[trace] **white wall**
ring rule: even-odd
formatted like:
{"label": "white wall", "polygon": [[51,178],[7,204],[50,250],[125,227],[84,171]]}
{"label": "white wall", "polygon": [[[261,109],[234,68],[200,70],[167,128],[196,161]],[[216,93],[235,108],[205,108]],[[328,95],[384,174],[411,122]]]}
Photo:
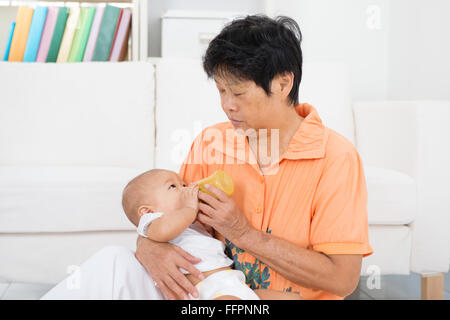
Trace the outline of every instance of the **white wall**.
{"label": "white wall", "polygon": [[[226,0],[148,0],[149,56],[159,57],[161,53],[161,16],[169,9],[232,11],[255,13],[266,13],[270,16],[281,14],[292,16],[299,24],[304,35],[303,48],[305,62],[322,60],[343,62],[348,65],[353,96],[354,100],[415,99],[450,99],[450,0]],[[0,54],[2,58],[9,27],[17,12],[17,7],[0,7]]]}
{"label": "white wall", "polygon": [[450,0],[266,0],[266,8],[269,15],[285,14],[296,19],[300,26],[304,35],[303,50],[306,62],[320,60],[345,62],[349,69],[354,100],[378,100],[391,99],[402,100],[425,99],[450,99]]}
{"label": "white wall", "polygon": [[357,100],[373,100],[386,99],[388,92],[388,47],[389,43],[388,30],[388,22],[389,0],[267,0],[267,11],[270,16],[281,15],[286,15],[295,19],[299,24],[303,34],[303,42],[302,46],[305,63],[312,61],[326,61],[341,62],[348,65],[353,98]]}
{"label": "white wall", "polygon": [[149,43],[148,52],[150,57],[161,57],[161,16],[168,10],[189,10],[222,11],[245,12],[251,14],[260,13],[264,13],[265,9],[265,1],[259,0],[187,0],[148,0],[148,25]]}
{"label": "white wall", "polygon": [[389,48],[389,85],[388,98],[393,99],[443,99],[450,100],[450,0],[393,0],[390,6],[391,13]]}

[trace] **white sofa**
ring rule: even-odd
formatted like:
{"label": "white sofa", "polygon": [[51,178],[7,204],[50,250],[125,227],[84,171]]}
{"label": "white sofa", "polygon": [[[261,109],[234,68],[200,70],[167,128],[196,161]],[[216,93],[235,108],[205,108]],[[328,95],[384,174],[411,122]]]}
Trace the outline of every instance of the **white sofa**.
{"label": "white sofa", "polygon": [[[0,63],[0,282],[56,283],[64,278],[74,265],[78,265],[105,245],[117,244],[135,248],[136,236],[132,226],[124,216],[120,203],[121,191],[128,180],[142,171],[155,167],[177,170],[193,139],[205,126],[227,120],[220,107],[220,101],[213,81],[207,81],[199,60],[162,58],[144,62],[56,64]],[[317,108],[325,124],[341,133],[356,145],[363,159],[369,195],[368,207],[370,240],[376,253],[364,260],[361,274],[408,274],[413,271],[422,274],[448,272],[450,257],[450,209],[449,194],[450,172],[449,129],[450,101],[374,102],[352,102],[345,66],[339,64],[313,63],[305,65],[299,99],[312,103]]]}

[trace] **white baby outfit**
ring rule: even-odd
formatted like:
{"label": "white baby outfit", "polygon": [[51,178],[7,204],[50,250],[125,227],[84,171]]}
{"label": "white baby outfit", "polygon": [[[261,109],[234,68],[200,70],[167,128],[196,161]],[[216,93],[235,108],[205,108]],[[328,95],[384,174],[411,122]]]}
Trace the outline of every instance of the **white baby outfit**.
{"label": "white baby outfit", "polygon": [[[230,266],[234,262],[224,253],[225,245],[220,241],[214,238],[206,231],[202,225],[197,222],[191,225],[187,228],[177,237],[169,242],[178,246],[190,254],[201,259],[195,266],[199,271],[204,272]],[[259,300],[259,298],[245,283],[245,276],[242,271],[236,270],[224,270],[211,275],[196,285],[200,295],[198,300],[206,300],[213,299],[222,295],[230,295],[235,296],[243,300]],[[140,220],[137,230],[140,235],[146,237],[146,231],[151,222],[165,214],[162,212],[156,212],[143,215]],[[181,268],[179,269],[185,274],[190,273],[182,268]],[[190,299],[195,299],[191,295]]]}
{"label": "white baby outfit", "polygon": [[[142,264],[138,261],[133,250],[124,246],[109,245],[94,254],[83,263],[78,269],[55,286],[40,299],[47,300],[87,300],[168,300],[167,296],[156,286],[154,281]],[[232,261],[224,254],[224,244],[210,236],[200,224],[193,224],[178,237],[170,242],[178,245],[191,254],[202,259],[200,263],[193,265],[201,271],[207,271],[231,265]],[[196,285],[200,295],[198,299],[213,299],[222,295],[231,295],[246,300],[255,300],[259,299],[257,295],[245,285],[245,276],[241,271],[231,270],[215,272]],[[190,299],[194,299],[190,294]]]}

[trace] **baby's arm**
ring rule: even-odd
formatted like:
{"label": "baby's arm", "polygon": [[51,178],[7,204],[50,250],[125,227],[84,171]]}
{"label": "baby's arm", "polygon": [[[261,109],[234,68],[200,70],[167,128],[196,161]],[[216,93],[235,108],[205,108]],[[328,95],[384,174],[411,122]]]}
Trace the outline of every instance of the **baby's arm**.
{"label": "baby's arm", "polygon": [[193,186],[182,188],[180,196],[182,203],[182,208],[169,211],[153,221],[148,227],[146,233],[148,238],[160,242],[167,242],[175,238],[179,235],[190,225],[195,221],[198,211],[198,186]]}
{"label": "baby's arm", "polygon": [[172,211],[166,213],[160,217],[152,221],[146,232],[148,238],[155,241],[162,242],[167,242],[175,238],[183,232],[187,227],[193,223],[197,216],[197,212],[194,208],[188,207]]}

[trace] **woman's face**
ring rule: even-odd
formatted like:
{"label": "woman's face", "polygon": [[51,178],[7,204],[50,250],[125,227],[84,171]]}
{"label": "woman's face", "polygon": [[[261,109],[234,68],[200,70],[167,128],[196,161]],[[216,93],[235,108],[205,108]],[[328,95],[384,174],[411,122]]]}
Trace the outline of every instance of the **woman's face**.
{"label": "woman's face", "polygon": [[237,80],[230,77],[229,78],[215,77],[216,85],[220,95],[222,109],[226,114],[228,118],[232,123],[235,129],[241,129],[245,131],[249,129],[253,129],[257,131],[260,129],[268,129],[273,127],[273,119],[277,109],[277,104],[274,95],[268,96],[265,91],[254,82],[250,80]]}

